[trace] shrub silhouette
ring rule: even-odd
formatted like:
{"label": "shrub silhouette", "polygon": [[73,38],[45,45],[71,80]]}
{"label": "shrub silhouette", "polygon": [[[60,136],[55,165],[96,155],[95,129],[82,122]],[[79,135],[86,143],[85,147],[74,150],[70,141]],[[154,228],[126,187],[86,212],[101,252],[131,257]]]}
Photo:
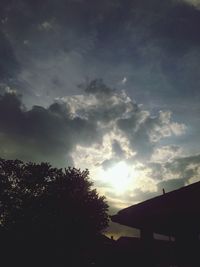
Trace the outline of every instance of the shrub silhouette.
{"label": "shrub silhouette", "polygon": [[108,217],[107,213],[108,207],[104,197],[98,195],[97,191],[92,188],[92,183],[89,179],[89,170],[81,171],[75,168],[60,169],[54,168],[49,163],[34,164],[36,163],[24,163],[19,160],[8,160],[0,159],[0,222],[1,236],[5,238],[3,249],[7,252],[19,255],[19,246],[26,256],[34,251],[34,259],[39,258],[48,259],[52,264],[52,260],[63,260],[62,254],[68,254],[68,260],[76,255],[80,255],[82,251],[90,248],[98,234],[108,226]]}

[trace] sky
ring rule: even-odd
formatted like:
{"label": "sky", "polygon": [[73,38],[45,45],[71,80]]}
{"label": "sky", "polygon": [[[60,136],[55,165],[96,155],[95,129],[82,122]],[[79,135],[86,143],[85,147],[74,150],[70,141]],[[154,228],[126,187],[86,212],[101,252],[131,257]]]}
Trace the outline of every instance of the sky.
{"label": "sky", "polygon": [[[59,0],[17,0],[1,0],[0,5],[0,157],[8,159],[18,159],[37,162],[46,161],[57,167],[75,166],[82,169],[89,168],[92,181],[100,194],[104,194],[110,206],[110,215],[123,208],[161,194],[163,188],[167,192],[198,181],[200,176],[200,87],[200,0],[194,0]],[[108,231],[115,235],[126,234],[131,231],[112,224]]]}

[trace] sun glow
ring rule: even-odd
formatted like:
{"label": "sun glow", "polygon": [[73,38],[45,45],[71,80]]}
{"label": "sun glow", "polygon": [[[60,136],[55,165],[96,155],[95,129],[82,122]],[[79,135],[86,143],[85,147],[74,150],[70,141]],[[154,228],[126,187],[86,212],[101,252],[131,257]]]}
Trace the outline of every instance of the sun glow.
{"label": "sun glow", "polygon": [[104,179],[112,188],[115,192],[115,193],[119,194],[124,192],[129,189],[129,188],[131,184],[131,180],[132,172],[130,168],[124,161],[117,163],[117,164],[110,168],[106,171],[104,171]]}

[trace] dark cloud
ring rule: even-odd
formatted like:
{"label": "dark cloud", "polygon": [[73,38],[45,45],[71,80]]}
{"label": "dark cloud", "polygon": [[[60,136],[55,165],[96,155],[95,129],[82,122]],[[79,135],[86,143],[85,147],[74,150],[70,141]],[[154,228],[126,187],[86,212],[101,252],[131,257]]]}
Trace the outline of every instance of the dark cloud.
{"label": "dark cloud", "polygon": [[77,144],[86,145],[92,144],[98,137],[95,124],[92,123],[80,118],[71,118],[69,112],[66,107],[66,104],[62,103],[55,103],[47,108],[44,108],[40,106],[35,106],[30,110],[26,110],[23,106],[20,99],[13,93],[8,93],[0,97],[0,128],[1,156],[8,158],[19,158],[24,160],[43,161],[49,161],[55,165],[62,166],[73,164],[70,153]]}
{"label": "dark cloud", "polygon": [[200,155],[193,155],[195,156],[184,157],[173,160],[172,162],[166,163],[165,168],[175,176],[175,175],[181,177],[184,181],[184,183],[192,182],[192,178],[193,179],[197,181],[199,178],[199,174],[200,174],[199,170],[200,166]]}
{"label": "dark cloud", "polygon": [[112,150],[114,155],[118,158],[122,158],[125,153],[125,150],[124,152],[120,144],[117,140],[114,140],[112,146]]}
{"label": "dark cloud", "polygon": [[138,151],[139,151],[138,156],[140,158],[149,158],[152,154],[156,144],[160,139],[173,135],[171,134],[179,135],[179,129],[181,134],[184,130],[184,126],[180,124],[175,125],[172,123],[171,116],[170,112],[161,112],[156,116],[152,116],[146,111],[139,109],[130,118],[124,119],[119,119],[118,124],[119,128],[126,133],[129,137],[131,145]]}
{"label": "dark cloud", "polygon": [[0,41],[1,39],[0,46],[0,59],[1,57],[0,65],[0,83],[3,84],[9,82],[11,83],[13,78],[20,70],[20,67],[14,54],[12,49],[11,45],[7,39],[4,33],[0,31]]}
{"label": "dark cloud", "polygon": [[97,94],[99,98],[104,98],[111,95],[115,92],[115,90],[111,88],[104,84],[104,83],[102,79],[96,79],[88,83],[79,86],[82,88],[83,88],[86,93],[91,94]]}
{"label": "dark cloud", "polygon": [[120,160],[114,157],[113,157],[110,159],[104,160],[101,164],[101,166],[105,169],[103,170],[108,170],[109,169],[113,166],[115,166],[115,164]]}
{"label": "dark cloud", "polygon": [[[185,157],[180,157],[180,154],[178,158],[175,157],[167,162],[157,163],[159,162],[152,162],[148,164],[147,164],[150,169],[151,167],[151,177],[156,183],[158,193],[159,192],[161,192],[163,188],[164,188],[166,192],[168,192],[179,188],[189,184],[195,182],[199,181],[200,177],[200,155],[191,156]],[[148,189],[143,195],[149,196],[149,194]],[[137,198],[139,193],[140,196],[140,192],[133,197]],[[173,152],[173,148],[172,146],[172,150]],[[151,191],[150,194],[152,194]],[[154,192],[153,195],[155,194]]]}
{"label": "dark cloud", "polygon": [[[198,61],[199,47],[199,31],[200,11],[193,6],[181,1],[164,1],[153,0],[150,5],[148,0],[138,1],[110,1],[76,1],[62,0],[58,3],[53,0],[48,0],[41,3],[37,1],[27,1],[21,0],[17,2],[9,1],[1,1],[1,27],[11,47],[10,53],[16,57],[22,69],[20,75],[15,75],[15,86],[33,98],[32,103],[37,102],[51,103],[52,98],[77,92],[76,85],[86,77],[103,77],[107,81],[116,85],[125,75],[128,79],[127,85],[130,91],[134,88],[134,95],[140,100],[148,102],[150,96],[163,104],[163,99],[170,104],[180,98],[191,97],[191,90],[198,96],[199,69],[195,67]],[[26,101],[31,102],[27,97]]]}

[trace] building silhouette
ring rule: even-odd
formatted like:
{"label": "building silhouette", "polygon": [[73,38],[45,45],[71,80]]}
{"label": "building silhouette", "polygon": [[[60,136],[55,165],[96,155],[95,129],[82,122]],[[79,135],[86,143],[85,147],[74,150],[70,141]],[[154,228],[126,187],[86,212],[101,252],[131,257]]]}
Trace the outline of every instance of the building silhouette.
{"label": "building silhouette", "polygon": [[[137,260],[138,266],[170,266],[185,267],[200,266],[200,248],[199,244],[200,224],[200,182],[198,182],[171,192],[165,193],[159,196],[121,210],[116,215],[111,216],[111,220],[120,224],[135,228],[140,229],[140,238],[138,241],[129,239],[122,247],[131,250],[132,256],[134,255],[134,251],[136,251],[135,259]],[[156,234],[164,235],[163,241],[156,239]]]}

